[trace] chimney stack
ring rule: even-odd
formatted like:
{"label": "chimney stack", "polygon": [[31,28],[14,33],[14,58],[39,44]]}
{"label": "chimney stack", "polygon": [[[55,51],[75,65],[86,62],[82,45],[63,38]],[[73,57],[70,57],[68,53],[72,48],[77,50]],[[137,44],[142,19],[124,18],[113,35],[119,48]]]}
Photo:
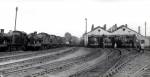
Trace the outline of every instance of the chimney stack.
{"label": "chimney stack", "polygon": [[146,36],[146,26],[147,24],[145,20],[145,22],[145,38]]}
{"label": "chimney stack", "polygon": [[115,24],[114,27],[113,31],[117,29],[117,24]]}
{"label": "chimney stack", "polygon": [[103,27],[104,29],[105,31],[106,29],[106,25],[105,23]]}
{"label": "chimney stack", "polygon": [[0,33],[4,33],[4,29],[0,29]]}
{"label": "chimney stack", "polygon": [[127,23],[126,25],[125,23],[125,27],[128,27]]}
{"label": "chimney stack", "polygon": [[141,33],[140,27],[139,25],[138,28],[138,33],[141,34],[140,31]]}
{"label": "chimney stack", "polygon": [[92,24],[91,31],[94,29],[94,24]]}
{"label": "chimney stack", "polygon": [[117,24],[115,24],[114,27],[117,28]]}

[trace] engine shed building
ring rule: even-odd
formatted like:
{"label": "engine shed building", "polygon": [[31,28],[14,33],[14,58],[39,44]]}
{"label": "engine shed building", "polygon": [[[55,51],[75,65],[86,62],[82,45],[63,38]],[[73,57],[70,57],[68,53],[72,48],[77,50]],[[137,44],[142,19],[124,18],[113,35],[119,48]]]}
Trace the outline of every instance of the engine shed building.
{"label": "engine shed building", "polygon": [[84,34],[83,35],[84,45],[87,46],[88,42],[88,37],[92,35],[98,36],[99,35],[110,35],[111,33],[107,31],[105,27],[100,27],[99,25],[98,27],[91,29],[91,31]]}
{"label": "engine shed building", "polygon": [[123,25],[119,27],[116,26],[116,23],[114,26],[107,30],[106,29],[106,25],[103,26],[105,27],[101,27],[99,26],[95,28],[91,29],[92,30],[84,34],[83,35],[84,45],[87,46],[88,42],[88,37],[92,35],[96,35],[94,36],[101,35],[136,35],[138,40],[140,40],[141,45],[142,44],[144,44],[145,48],[146,47],[150,46],[150,40],[149,39],[138,32],[137,32],[134,30],[130,29],[127,25],[128,24],[124,25]]}

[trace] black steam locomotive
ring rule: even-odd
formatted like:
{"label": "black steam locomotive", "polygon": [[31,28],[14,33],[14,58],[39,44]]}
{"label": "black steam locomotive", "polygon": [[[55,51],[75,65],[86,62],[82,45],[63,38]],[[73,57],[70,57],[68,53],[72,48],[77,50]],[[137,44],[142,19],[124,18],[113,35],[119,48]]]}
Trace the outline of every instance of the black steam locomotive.
{"label": "black steam locomotive", "polygon": [[92,36],[88,36],[88,47],[94,47],[109,48],[139,48],[140,46],[140,42],[137,38],[136,35],[98,35],[100,36],[96,35],[90,35]]}
{"label": "black steam locomotive", "polygon": [[24,50],[40,50],[52,48],[57,47],[64,46],[65,42],[63,37],[52,35],[50,35],[46,33],[38,33],[37,35],[37,32],[32,33],[27,35],[25,32],[19,31],[14,31],[7,33],[7,34],[2,31],[1,30],[0,37],[0,50],[3,51],[9,51]]}

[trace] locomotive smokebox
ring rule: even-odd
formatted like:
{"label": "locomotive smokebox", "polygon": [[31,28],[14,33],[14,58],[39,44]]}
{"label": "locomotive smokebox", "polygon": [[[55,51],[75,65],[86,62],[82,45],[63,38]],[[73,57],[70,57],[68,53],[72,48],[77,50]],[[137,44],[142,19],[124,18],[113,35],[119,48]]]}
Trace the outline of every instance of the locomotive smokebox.
{"label": "locomotive smokebox", "polygon": [[0,29],[0,33],[4,33],[4,29]]}

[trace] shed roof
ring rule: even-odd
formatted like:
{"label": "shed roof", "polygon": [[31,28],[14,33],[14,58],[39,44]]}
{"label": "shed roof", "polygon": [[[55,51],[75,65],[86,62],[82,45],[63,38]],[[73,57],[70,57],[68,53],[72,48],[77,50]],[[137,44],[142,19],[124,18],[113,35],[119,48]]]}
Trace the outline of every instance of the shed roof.
{"label": "shed roof", "polygon": [[124,27],[140,35],[143,37],[148,38],[146,37],[141,34],[140,34],[136,31],[132,29],[127,26],[123,25],[122,25],[118,27],[117,28],[117,29],[111,32],[107,30],[106,30],[102,27],[98,26],[96,27],[92,30],[88,32],[83,34],[83,37],[86,33],[87,34],[99,28],[107,32],[112,33],[118,30],[123,28]]}
{"label": "shed roof", "polygon": [[107,32],[109,32],[102,27],[98,26],[96,27],[92,30],[88,32],[83,34],[83,37],[86,33],[87,34],[99,28]]}

